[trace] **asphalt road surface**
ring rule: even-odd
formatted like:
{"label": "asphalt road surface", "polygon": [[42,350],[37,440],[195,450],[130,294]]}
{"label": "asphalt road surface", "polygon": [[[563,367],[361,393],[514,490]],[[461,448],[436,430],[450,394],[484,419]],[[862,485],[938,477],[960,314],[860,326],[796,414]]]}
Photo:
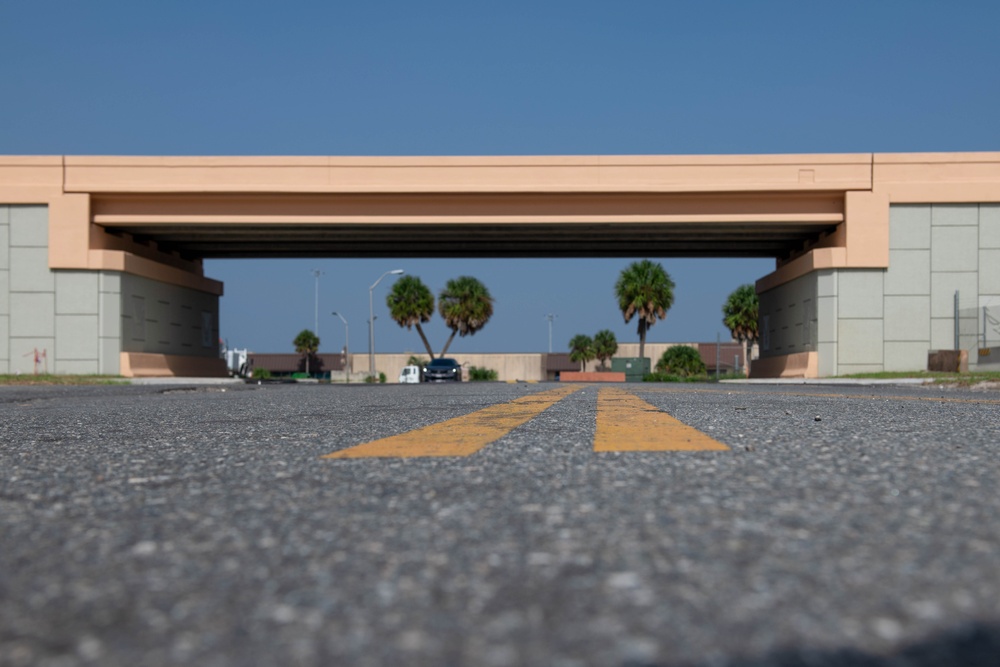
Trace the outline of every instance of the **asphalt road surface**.
{"label": "asphalt road surface", "polygon": [[788,665],[917,666],[1000,665],[1000,393],[936,388],[684,385],[473,384],[424,386],[241,385],[0,388],[0,666],[483,665],[659,667]]}

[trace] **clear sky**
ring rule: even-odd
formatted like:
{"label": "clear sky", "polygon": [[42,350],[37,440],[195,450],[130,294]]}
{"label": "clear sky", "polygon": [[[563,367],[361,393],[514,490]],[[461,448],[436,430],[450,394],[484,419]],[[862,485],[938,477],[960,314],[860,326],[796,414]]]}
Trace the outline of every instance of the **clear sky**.
{"label": "clear sky", "polygon": [[[895,0],[784,2],[645,0],[596,1],[576,0],[298,2],[176,0],[172,2],[0,0],[0,154],[315,155],[709,154],[1000,150],[1000,2]],[[206,261],[206,273],[227,284],[221,307],[221,332],[230,344],[263,352],[289,351],[297,331],[314,327],[315,269],[323,271],[319,284],[321,350],[340,349],[345,327],[329,313],[340,310],[349,321],[352,351],[367,351],[368,287],[385,271],[401,267],[438,291],[451,276],[476,275],[495,296],[495,316],[480,334],[454,342],[452,351],[546,351],[549,313],[554,313],[553,350],[564,351],[571,336],[610,327],[621,341],[637,341],[634,324],[623,324],[612,294],[617,273],[634,258],[605,260],[264,260]],[[724,332],[719,309],[729,291],[772,270],[771,260],[688,260],[652,258],[662,262],[677,284],[675,306],[649,333],[650,341],[704,341]],[[377,351],[421,351],[419,337],[393,324],[384,307],[390,276],[375,289]],[[437,317],[428,330],[435,348],[443,345],[447,332]]]}

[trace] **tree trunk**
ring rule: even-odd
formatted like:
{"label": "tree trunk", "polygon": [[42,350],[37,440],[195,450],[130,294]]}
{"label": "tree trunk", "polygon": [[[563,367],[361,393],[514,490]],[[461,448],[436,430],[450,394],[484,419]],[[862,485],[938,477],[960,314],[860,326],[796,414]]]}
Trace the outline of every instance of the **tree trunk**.
{"label": "tree trunk", "polygon": [[640,319],[638,328],[640,340],[639,357],[641,359],[645,358],[644,351],[645,342],[647,326],[645,325],[647,324],[645,319]]}
{"label": "tree trunk", "polygon": [[453,329],[451,334],[447,340],[445,345],[439,357],[439,358],[443,358],[450,346],[457,332],[457,329]]}
{"label": "tree trunk", "polygon": [[749,378],[750,374],[750,360],[748,352],[748,342],[746,338],[741,339],[743,355],[744,363],[744,369],[746,377]]}
{"label": "tree trunk", "polygon": [[417,331],[421,338],[429,355],[430,359],[434,359],[434,354],[428,340],[425,335],[419,322],[415,325]]}

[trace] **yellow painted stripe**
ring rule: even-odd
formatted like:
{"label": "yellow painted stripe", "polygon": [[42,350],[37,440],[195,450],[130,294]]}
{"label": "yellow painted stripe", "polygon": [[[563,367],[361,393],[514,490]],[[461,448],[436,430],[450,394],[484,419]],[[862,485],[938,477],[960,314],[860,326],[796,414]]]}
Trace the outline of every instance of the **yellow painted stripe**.
{"label": "yellow painted stripe", "polygon": [[[874,401],[908,401],[942,403],[1000,405],[1000,400],[981,398],[969,399],[938,396],[911,396],[833,393],[804,392],[773,390],[775,391],[753,391],[734,385],[732,389],[695,389],[680,387],[650,386],[644,385],[641,391],[653,393],[696,393],[733,394],[738,393],[745,396],[764,395],[806,397],[861,400]],[[872,388],[868,385],[863,388]],[[930,385],[919,385],[925,387]]]}
{"label": "yellow painted stripe", "polygon": [[652,405],[619,388],[601,388],[598,395],[597,424],[593,450],[601,452],[652,451],[694,451],[729,450],[727,446],[684,424]]}
{"label": "yellow painted stripe", "polygon": [[521,397],[509,402],[492,406],[463,416],[397,435],[363,444],[326,455],[321,458],[428,457],[467,456],[476,452],[542,412],[563,398],[585,386],[577,384],[566,386]]}

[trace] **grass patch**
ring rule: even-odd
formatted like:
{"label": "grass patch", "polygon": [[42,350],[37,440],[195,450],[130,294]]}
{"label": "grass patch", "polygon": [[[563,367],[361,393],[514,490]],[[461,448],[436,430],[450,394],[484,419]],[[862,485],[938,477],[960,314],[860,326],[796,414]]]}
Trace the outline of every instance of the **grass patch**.
{"label": "grass patch", "polygon": [[968,386],[984,382],[1000,382],[1000,371],[989,371],[958,373],[922,371],[914,372],[878,372],[851,374],[837,377],[852,379],[921,379],[931,381],[936,384],[956,384],[960,386]]}
{"label": "grass patch", "polygon": [[708,376],[702,374],[682,376],[680,375],[662,372],[655,372],[644,375],[643,382],[673,382],[686,383],[705,382],[709,381]]}
{"label": "grass patch", "polygon": [[0,374],[0,385],[17,385],[21,386],[30,385],[106,385],[127,384],[128,380],[120,376],[96,375],[64,375],[42,374],[35,375],[21,374]]}

